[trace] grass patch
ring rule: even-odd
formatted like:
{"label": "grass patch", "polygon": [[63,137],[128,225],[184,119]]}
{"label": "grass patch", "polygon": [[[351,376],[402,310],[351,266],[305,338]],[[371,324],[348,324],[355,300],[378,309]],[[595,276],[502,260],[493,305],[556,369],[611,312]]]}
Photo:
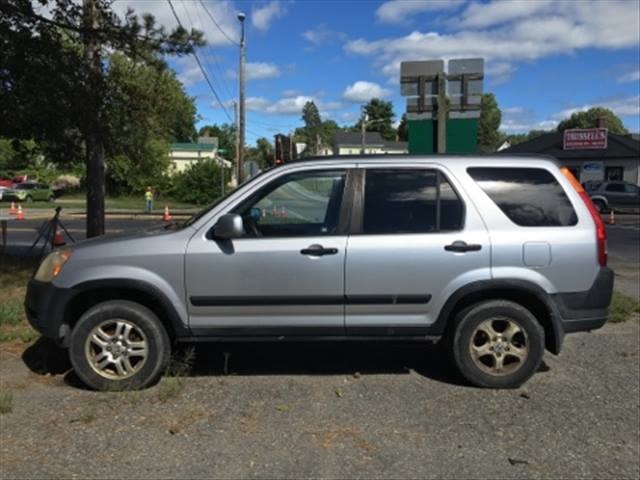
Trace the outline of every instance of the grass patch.
{"label": "grass patch", "polygon": [[609,322],[616,323],[623,322],[629,319],[634,314],[640,314],[640,302],[632,297],[626,295],[616,291],[614,291],[611,304],[609,308]]}
{"label": "grass patch", "polygon": [[0,392],[0,414],[4,414],[11,413],[13,409],[13,396],[11,392]]}
{"label": "grass patch", "polygon": [[158,387],[157,393],[157,397],[160,402],[164,403],[172,399],[177,398],[181,394],[183,389],[183,385],[182,380],[178,377],[164,377]]}
{"label": "grass patch", "polygon": [[[140,196],[136,196],[110,197],[105,199],[105,210],[114,210],[123,209],[144,211],[144,199],[141,194]],[[172,209],[198,209],[203,207],[187,202],[182,202],[172,198],[159,198],[154,201],[154,209],[159,211],[164,208],[164,205],[168,205]],[[73,195],[71,196],[64,196],[57,199],[55,203],[56,206],[61,206],[66,209],[84,209],[86,206],[86,197],[83,195]],[[38,208],[46,208],[45,202],[33,202],[32,206]]]}
{"label": "grass patch", "polygon": [[0,304],[0,326],[9,325],[18,325],[24,318],[24,310],[21,298],[15,297],[6,300]]}
{"label": "grass patch", "polygon": [[0,342],[21,341],[27,343],[38,337],[37,332],[30,327],[26,320],[23,303],[26,292],[26,285],[37,265],[37,259],[11,257],[4,255],[0,255]]}

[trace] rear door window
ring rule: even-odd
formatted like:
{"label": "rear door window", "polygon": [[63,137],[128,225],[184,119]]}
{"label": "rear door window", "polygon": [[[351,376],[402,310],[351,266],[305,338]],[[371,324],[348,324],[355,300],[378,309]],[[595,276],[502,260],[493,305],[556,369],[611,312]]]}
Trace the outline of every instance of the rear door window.
{"label": "rear door window", "polygon": [[414,169],[366,169],[365,194],[362,230],[364,234],[395,234],[432,233],[444,231],[454,231],[462,229],[464,213],[464,206],[454,189],[444,176],[438,170]]}
{"label": "rear door window", "polygon": [[538,168],[473,167],[466,169],[468,173],[511,221],[517,225],[528,227],[570,226],[577,224],[577,216],[573,207],[562,187],[549,171]]}

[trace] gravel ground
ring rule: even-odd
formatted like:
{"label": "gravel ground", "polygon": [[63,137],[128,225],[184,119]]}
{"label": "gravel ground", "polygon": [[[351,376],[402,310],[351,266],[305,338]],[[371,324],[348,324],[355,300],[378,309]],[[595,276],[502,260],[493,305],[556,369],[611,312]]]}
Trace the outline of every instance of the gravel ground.
{"label": "gravel ground", "polygon": [[[0,376],[3,390],[13,393],[13,412],[0,416],[1,478],[221,478],[283,477],[366,478],[639,478],[639,323],[637,318],[622,324],[608,325],[596,332],[567,336],[564,352],[557,358],[547,353],[544,368],[521,389],[509,391],[482,390],[465,386],[443,360],[436,346],[375,344],[254,344],[225,346],[201,345],[189,377],[165,377],[159,384],[144,392],[96,393],[81,388],[62,356],[42,340],[24,352],[6,346],[1,349]],[[228,375],[224,375],[224,351],[228,352]]]}

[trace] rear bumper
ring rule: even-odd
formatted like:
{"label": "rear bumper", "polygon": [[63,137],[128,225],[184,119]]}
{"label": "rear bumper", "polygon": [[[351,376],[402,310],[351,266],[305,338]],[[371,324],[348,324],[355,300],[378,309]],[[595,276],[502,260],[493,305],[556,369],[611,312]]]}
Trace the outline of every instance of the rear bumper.
{"label": "rear bumper", "polygon": [[564,334],[569,333],[594,330],[603,326],[606,322],[608,315],[608,308],[612,298],[614,279],[613,269],[602,267],[590,289],[582,292],[561,293],[549,295],[550,305],[553,312],[556,333],[557,345],[561,345]]}

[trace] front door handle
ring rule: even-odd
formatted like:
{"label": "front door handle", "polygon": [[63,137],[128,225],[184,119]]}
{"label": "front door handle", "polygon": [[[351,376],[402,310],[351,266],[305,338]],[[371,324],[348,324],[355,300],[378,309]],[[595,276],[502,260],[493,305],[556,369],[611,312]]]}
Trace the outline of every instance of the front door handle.
{"label": "front door handle", "polygon": [[301,250],[300,253],[304,255],[319,256],[329,255],[333,255],[338,253],[338,248],[325,248],[319,244],[313,244],[306,248]]}
{"label": "front door handle", "polygon": [[445,251],[458,252],[463,252],[461,253],[472,251],[479,251],[483,247],[479,244],[468,244],[463,241],[454,241],[453,243],[444,247]]}

